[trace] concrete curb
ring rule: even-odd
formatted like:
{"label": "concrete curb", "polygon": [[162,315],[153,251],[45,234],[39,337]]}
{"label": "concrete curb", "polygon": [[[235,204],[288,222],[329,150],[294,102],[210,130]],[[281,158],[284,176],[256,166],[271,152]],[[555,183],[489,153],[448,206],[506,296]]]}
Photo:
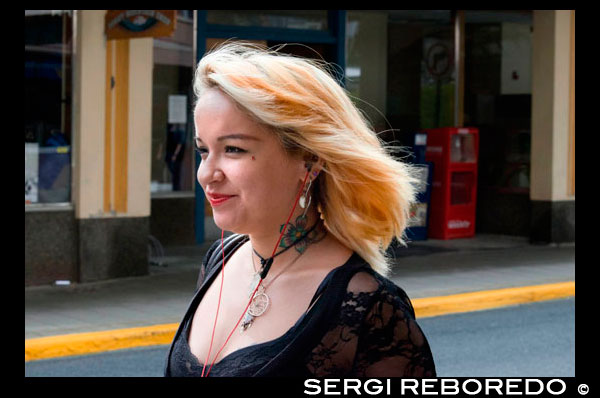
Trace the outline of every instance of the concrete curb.
{"label": "concrete curb", "polygon": [[[67,356],[90,354],[134,347],[170,344],[178,327],[178,323],[172,323],[143,327],[54,336],[29,339],[25,339],[25,362]],[[495,308],[526,303],[571,297],[575,296],[575,281],[493,290],[434,297],[414,299],[412,301],[417,318],[421,318]]]}

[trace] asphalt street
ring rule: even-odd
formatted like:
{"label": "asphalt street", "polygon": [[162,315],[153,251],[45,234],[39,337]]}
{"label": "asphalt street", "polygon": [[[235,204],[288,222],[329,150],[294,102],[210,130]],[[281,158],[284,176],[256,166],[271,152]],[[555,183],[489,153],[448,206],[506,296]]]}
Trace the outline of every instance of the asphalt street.
{"label": "asphalt street", "polygon": [[[433,352],[439,377],[459,377],[463,376],[484,377],[567,377],[575,375],[575,298],[520,305],[491,310],[449,315],[420,319],[419,323],[427,336]],[[156,346],[121,350],[91,355],[42,360],[25,363],[25,376],[68,377],[158,377],[162,375],[167,346]]]}
{"label": "asphalt street", "polygon": [[568,377],[575,376],[575,298],[570,298],[469,313],[447,315],[423,319],[419,322],[429,339],[439,377]]}

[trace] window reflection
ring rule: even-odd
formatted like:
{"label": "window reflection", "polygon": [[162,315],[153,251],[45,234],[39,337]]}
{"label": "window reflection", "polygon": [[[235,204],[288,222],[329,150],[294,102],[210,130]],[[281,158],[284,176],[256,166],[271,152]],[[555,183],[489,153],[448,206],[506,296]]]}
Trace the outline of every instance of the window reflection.
{"label": "window reflection", "polygon": [[231,10],[207,10],[207,22],[210,24],[217,24],[243,26],[254,26],[296,29],[319,30],[323,31],[328,29],[327,20],[327,10],[245,10],[241,11]]}
{"label": "window reflection", "polygon": [[356,99],[357,104],[370,120],[376,131],[384,132],[380,136],[387,141],[400,139],[389,129],[400,129],[408,131],[454,125],[455,70],[454,65],[454,27],[450,10],[390,10],[386,11],[349,11],[346,28],[346,87]]}
{"label": "window reflection", "polygon": [[25,204],[70,202],[71,178],[71,104],[72,14],[72,10],[25,10]]}
{"label": "window reflection", "polygon": [[407,11],[391,11],[389,24],[388,99],[388,115],[392,125],[411,130],[452,126],[454,122],[454,103],[455,81],[454,54],[454,28],[450,10],[411,10]]}
{"label": "window reflection", "polygon": [[471,11],[465,11],[465,75],[464,116],[465,125],[476,126],[480,132],[480,169],[479,182],[482,190],[486,191],[522,194],[529,193],[529,177],[530,161],[532,49],[531,41],[532,29],[532,12],[527,10],[485,11]]}
{"label": "window reflection", "polygon": [[193,20],[189,11],[179,11],[175,34],[171,37],[154,38],[153,98],[152,121],[152,150],[151,193],[156,194],[164,192],[187,191],[191,192],[193,188],[193,164],[194,160],[192,143],[193,129],[193,123],[191,119],[191,108],[193,101],[193,96],[191,84],[193,77]]}

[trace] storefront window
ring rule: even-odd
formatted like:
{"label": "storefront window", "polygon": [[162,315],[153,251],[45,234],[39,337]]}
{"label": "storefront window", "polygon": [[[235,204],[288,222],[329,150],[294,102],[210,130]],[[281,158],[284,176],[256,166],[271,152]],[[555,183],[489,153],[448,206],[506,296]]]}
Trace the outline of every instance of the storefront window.
{"label": "storefront window", "polygon": [[465,125],[477,127],[480,132],[480,149],[479,184],[484,189],[490,188],[496,191],[525,194],[529,192],[530,149],[531,131],[531,96],[532,12],[527,10],[483,11],[465,11],[465,74],[464,119]]}
{"label": "storefront window", "polygon": [[388,11],[348,11],[346,29],[346,88],[352,96],[357,106],[363,113],[376,131],[380,131],[391,128],[387,125],[385,117],[387,105],[387,79]]}
{"label": "storefront window", "polygon": [[454,65],[454,27],[450,10],[401,10],[390,12],[389,16],[387,106],[387,114],[390,122],[395,128],[411,130],[452,126],[454,121],[455,70]]}
{"label": "storefront window", "polygon": [[71,190],[71,146],[72,134],[71,130],[72,62],[72,10],[25,10],[25,204],[44,203],[69,202]]}
{"label": "storefront window", "polygon": [[454,27],[451,10],[388,10],[384,11],[349,11],[346,28],[346,87],[355,98],[355,102],[384,141],[397,143],[402,140],[398,132],[449,126],[454,124],[455,73],[454,62]]}
{"label": "storefront window", "polygon": [[245,10],[241,11],[231,10],[207,10],[207,22],[210,24],[216,24],[242,26],[266,27],[300,29],[315,30],[323,31],[328,29],[326,10]]}
{"label": "storefront window", "polygon": [[179,11],[175,34],[171,37],[154,38],[153,98],[152,121],[152,152],[151,193],[158,195],[163,192],[186,191],[193,192],[194,156],[192,142],[194,131],[192,115],[193,97],[192,85],[193,71],[193,22],[191,10]]}

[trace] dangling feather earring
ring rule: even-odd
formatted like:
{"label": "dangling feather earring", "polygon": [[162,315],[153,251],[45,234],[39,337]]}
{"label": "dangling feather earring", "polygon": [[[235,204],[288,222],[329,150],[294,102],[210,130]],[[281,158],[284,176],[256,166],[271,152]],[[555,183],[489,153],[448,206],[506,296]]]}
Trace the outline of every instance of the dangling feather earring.
{"label": "dangling feather earring", "polygon": [[[309,178],[309,182],[308,186],[303,194],[300,198],[299,200],[299,204],[301,208],[306,209],[310,206],[310,204],[312,197],[310,194],[310,189],[312,182]],[[307,195],[308,197],[308,203],[307,200]],[[303,213],[306,214],[306,211]]]}

